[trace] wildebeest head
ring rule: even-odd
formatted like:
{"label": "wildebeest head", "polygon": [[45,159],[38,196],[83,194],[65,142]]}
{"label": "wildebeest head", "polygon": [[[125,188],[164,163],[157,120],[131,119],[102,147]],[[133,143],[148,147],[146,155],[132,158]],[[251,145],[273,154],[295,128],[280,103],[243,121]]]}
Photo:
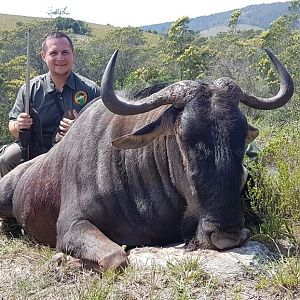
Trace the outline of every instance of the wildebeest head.
{"label": "wildebeest head", "polygon": [[266,50],[276,69],[279,74],[280,82],[280,89],[276,96],[269,98],[259,98],[244,92],[231,78],[220,78],[211,83],[186,80],[175,83],[155,93],[136,102],[130,102],[117,98],[113,88],[113,73],[117,55],[117,50],[109,61],[102,80],[102,100],[106,107],[114,113],[122,115],[129,115],[145,113],[163,105],[169,105],[155,121],[134,132],[116,139],[112,142],[114,146],[125,149],[139,148],[148,144],[154,139],[162,135],[175,135],[189,183],[192,199],[187,199],[187,210],[185,216],[197,221],[194,233],[196,244],[205,248],[225,249],[241,245],[249,236],[249,231],[244,228],[244,221],[241,210],[240,191],[243,169],[242,164],[245,148],[245,144],[251,142],[258,134],[258,130],[249,125],[245,117],[238,107],[239,101],[253,108],[266,110],[281,107],[292,97],[294,88],[292,79],[286,70],[270,50]]}

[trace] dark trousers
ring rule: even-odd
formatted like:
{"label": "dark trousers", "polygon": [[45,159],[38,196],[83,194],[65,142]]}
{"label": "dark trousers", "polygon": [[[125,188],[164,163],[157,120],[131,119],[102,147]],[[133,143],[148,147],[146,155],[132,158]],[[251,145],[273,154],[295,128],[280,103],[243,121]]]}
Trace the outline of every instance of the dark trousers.
{"label": "dark trousers", "polygon": [[21,158],[21,151],[20,144],[16,142],[15,142],[8,145],[3,146],[3,149],[1,149],[0,153],[0,179],[6,174],[18,165],[20,164]]}

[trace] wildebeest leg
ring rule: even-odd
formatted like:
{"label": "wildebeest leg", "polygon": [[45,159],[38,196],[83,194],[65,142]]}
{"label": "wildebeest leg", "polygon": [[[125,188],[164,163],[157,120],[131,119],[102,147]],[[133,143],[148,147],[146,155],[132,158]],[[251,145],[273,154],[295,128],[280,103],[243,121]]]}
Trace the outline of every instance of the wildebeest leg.
{"label": "wildebeest leg", "polygon": [[17,172],[14,170],[4,176],[0,181],[0,218],[4,218],[5,219],[14,217],[13,212],[12,200],[14,191],[19,179],[21,176],[20,172]]}
{"label": "wildebeest leg", "polygon": [[6,174],[0,181],[0,225],[1,229],[6,235],[15,237],[21,235],[21,227],[18,225],[13,213],[13,209],[12,200],[15,187],[17,183],[18,176],[11,174]]}
{"label": "wildebeest leg", "polygon": [[4,176],[0,181],[0,218],[4,218],[5,219],[14,217],[13,212],[12,200],[15,189],[21,177],[28,168],[33,164],[41,158],[39,156],[38,158],[31,160],[19,165],[14,169]]}
{"label": "wildebeest leg", "polygon": [[187,246],[190,241],[196,236],[196,233],[199,221],[198,220],[195,216],[186,216],[182,219],[181,228],[181,233],[184,241],[186,245]]}
{"label": "wildebeest leg", "polygon": [[1,226],[2,230],[7,234],[17,236],[21,233],[21,228],[18,224],[13,212],[13,206],[12,201],[15,189],[25,171],[40,158],[35,159],[31,160],[19,165],[3,177],[1,178],[0,183],[0,219],[2,219]]}
{"label": "wildebeest leg", "polygon": [[57,224],[57,241],[56,250],[64,252],[82,260],[85,267],[95,269],[102,271],[109,269],[118,269],[126,267],[128,264],[128,260],[126,252],[120,246],[109,239],[95,226],[87,220],[81,220],[75,221],[71,224],[66,225],[66,220],[61,215]]}

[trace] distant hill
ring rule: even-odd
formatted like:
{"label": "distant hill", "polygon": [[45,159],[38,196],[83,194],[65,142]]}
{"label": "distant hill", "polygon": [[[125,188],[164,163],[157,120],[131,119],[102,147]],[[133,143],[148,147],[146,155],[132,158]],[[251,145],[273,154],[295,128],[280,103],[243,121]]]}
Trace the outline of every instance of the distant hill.
{"label": "distant hill", "polygon": [[[45,21],[50,20],[50,18],[46,18],[32,17],[15,15],[3,14],[0,13],[0,31],[2,30],[6,30],[11,29],[17,26],[22,26],[22,24],[31,23],[37,21]],[[115,28],[116,27],[114,27],[110,25],[103,25],[91,23],[86,22],[91,29],[93,34],[98,37],[103,37],[106,33]]]}
{"label": "distant hill", "polygon": [[[247,6],[241,9],[241,15],[239,19],[238,28],[242,29],[246,29],[265,30],[269,28],[270,24],[280,16],[289,13],[288,8],[290,1],[286,2],[282,2],[267,4],[263,4]],[[193,30],[198,31],[206,35],[212,35],[218,32],[222,31],[226,31],[228,22],[232,13],[232,12],[236,10],[232,10],[224,12],[213,14],[206,16],[201,16],[194,18],[190,18],[189,28]],[[164,33],[168,30],[171,25],[175,20],[173,22],[169,22],[157,24],[142,26],[141,29],[145,31],[156,31],[160,33]]]}
{"label": "distant hill", "polygon": [[[23,25],[27,23],[30,23],[44,21],[48,21],[51,19],[49,18],[44,18],[24,16],[15,15],[3,14],[0,13],[0,33],[1,35],[1,31],[10,30],[18,27]],[[87,24],[91,29],[92,35],[97,37],[98,38],[102,38],[112,30],[118,28],[108,24],[106,25],[99,24],[86,22]],[[157,42],[159,38],[157,34],[147,33],[149,32],[144,32],[144,35],[146,39],[149,43],[155,43]]]}
{"label": "distant hill", "polygon": [[[263,4],[247,6],[241,9],[241,14],[238,25],[238,29],[245,30],[253,29],[256,30],[266,30],[274,20],[276,20],[279,16],[287,14],[288,12],[289,1],[285,2],[280,2],[268,4]],[[209,36],[214,35],[221,31],[225,31],[228,29],[227,25],[231,15],[234,10],[213,14],[206,16],[201,16],[194,18],[190,18],[190,22],[189,25],[190,29],[201,32],[202,35]],[[0,12],[0,31],[3,30],[10,29],[16,26],[21,26],[25,23],[29,23],[35,21],[49,20],[49,18],[44,18],[21,16],[2,14]],[[104,25],[92,23],[87,23],[92,30],[93,34],[99,37],[104,36],[109,31],[115,28],[117,28],[110,25]],[[169,22],[144,26],[139,27],[144,31],[155,31],[159,33],[166,33],[172,23],[176,21],[175,19],[173,22]]]}

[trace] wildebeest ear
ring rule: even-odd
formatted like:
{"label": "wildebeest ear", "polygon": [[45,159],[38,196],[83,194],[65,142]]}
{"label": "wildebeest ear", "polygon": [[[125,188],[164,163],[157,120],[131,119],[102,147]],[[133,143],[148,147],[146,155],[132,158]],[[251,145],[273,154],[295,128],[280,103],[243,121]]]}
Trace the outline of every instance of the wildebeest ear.
{"label": "wildebeest ear", "polygon": [[258,129],[255,127],[249,124],[248,125],[248,130],[247,135],[245,140],[245,144],[250,144],[259,134],[259,129]]}
{"label": "wildebeest ear", "polygon": [[[153,126],[153,123],[150,123],[136,132],[123,136],[113,140],[112,143],[115,147],[123,149],[136,149],[145,146],[151,142],[153,140],[158,137],[163,133],[160,126]],[[146,131],[142,134],[141,131]]]}
{"label": "wildebeest ear", "polygon": [[113,140],[112,143],[115,147],[123,149],[136,149],[147,145],[155,139],[164,134],[174,134],[174,123],[179,112],[176,109],[170,108],[163,113],[159,118],[136,131],[130,134],[128,134]]}

